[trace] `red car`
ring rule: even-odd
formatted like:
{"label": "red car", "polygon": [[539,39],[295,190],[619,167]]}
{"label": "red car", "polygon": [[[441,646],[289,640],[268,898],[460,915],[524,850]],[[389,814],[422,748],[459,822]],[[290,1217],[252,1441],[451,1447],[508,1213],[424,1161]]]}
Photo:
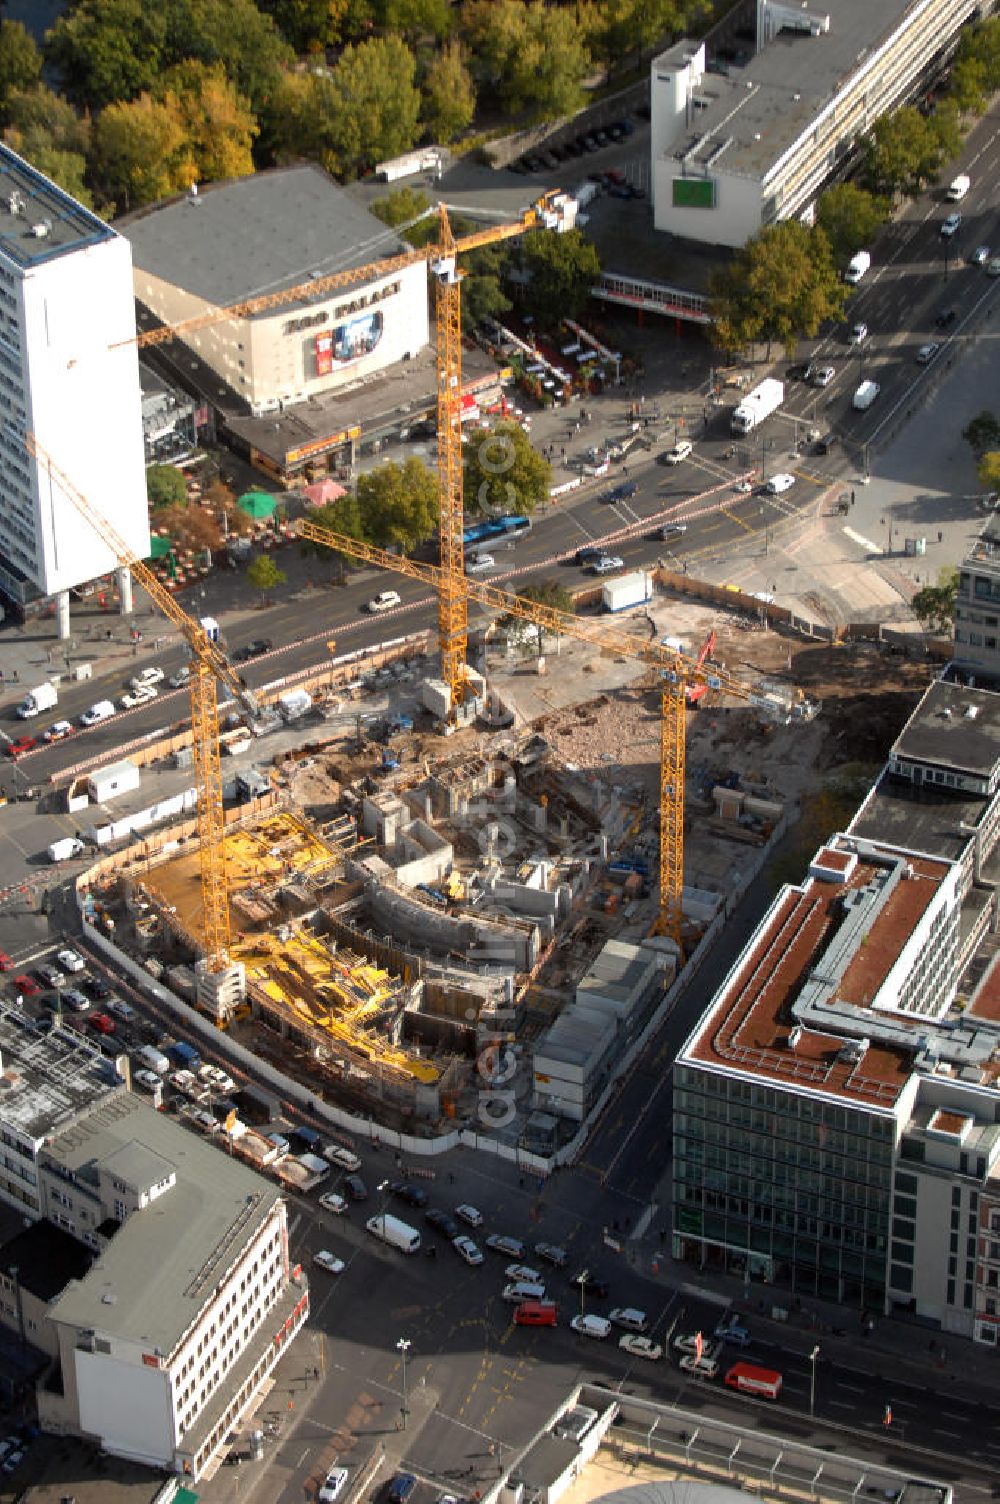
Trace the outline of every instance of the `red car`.
{"label": "red car", "polygon": [[0,972],[5,972],[11,970],[14,964],[11,957],[4,951],[0,950]]}
{"label": "red car", "polygon": [[7,753],[10,757],[15,758],[37,748],[38,742],[36,738],[25,735],[12,740],[7,745]]}
{"label": "red car", "polygon": [[38,996],[42,990],[40,986],[30,975],[23,974],[15,977],[13,985],[16,990],[22,994],[29,997]]}
{"label": "red car", "polygon": [[89,1015],[86,1022],[89,1026],[104,1035],[111,1035],[115,1033],[115,1023],[107,1014],[101,1013],[95,1013]]}

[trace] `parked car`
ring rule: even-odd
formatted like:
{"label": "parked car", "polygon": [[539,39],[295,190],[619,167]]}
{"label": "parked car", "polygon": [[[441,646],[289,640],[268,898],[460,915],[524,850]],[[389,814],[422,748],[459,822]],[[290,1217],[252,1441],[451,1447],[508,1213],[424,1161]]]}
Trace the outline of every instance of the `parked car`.
{"label": "parked car", "polygon": [[428,1199],[427,1191],[423,1187],[405,1182],[390,1182],[387,1187],[387,1191],[412,1206],[421,1208],[427,1205]]}
{"label": "parked car", "polygon": [[60,994],[61,1001],[68,1008],[75,1012],[82,1013],[89,1011],[90,1007],[90,1001],[83,992],[76,988],[71,987],[63,990]]}
{"label": "parked car", "polygon": [[99,975],[92,975],[81,979],[81,985],[91,998],[97,1001],[102,1001],[111,995],[110,988],[106,981]]}
{"label": "parked car", "polygon": [[49,988],[60,988],[66,980],[65,974],[56,967],[47,963],[43,963],[36,967],[36,973],[43,985]]}
{"label": "parked car", "polygon": [[14,964],[12,959],[6,951],[0,950],[0,972],[5,972],[11,970]]}
{"label": "parked car", "polygon": [[165,678],[164,671],[157,666],[147,666],[134,675],[129,682],[129,687],[135,690],[160,684]]}
{"label": "parked car", "polygon": [[367,1200],[368,1194],[366,1184],[360,1176],[353,1174],[346,1177],[344,1182],[350,1199],[356,1202],[363,1202]]}
{"label": "parked car", "polygon": [[434,1229],[450,1239],[460,1234],[461,1230],[458,1224],[450,1214],[438,1208],[430,1207],[425,1213],[426,1220]]}
{"label": "parked car", "polygon": [[950,326],[955,320],[957,316],[957,310],[953,307],[949,307],[938,314],[935,318],[935,326],[940,329],[944,329]]}
{"label": "parked car", "polygon": [[474,1241],[466,1235],[460,1234],[452,1240],[452,1245],[455,1250],[466,1263],[472,1266],[477,1266],[483,1263],[484,1258],[483,1254]]}
{"label": "parked car", "polygon": [[834,366],[823,366],[814,371],[810,378],[810,382],[814,387],[823,388],[829,385],[834,378],[836,373]]}
{"label": "parked car", "polygon": [[987,274],[992,277],[1000,276],[1000,256],[990,258],[986,268]]}
{"label": "parked car", "polygon": [[319,1504],[333,1504],[343,1491],[349,1475],[348,1468],[341,1466],[329,1469],[317,1495]]}
{"label": "parked car", "polygon": [[607,492],[604,499],[609,503],[613,503],[632,498],[637,494],[638,487],[636,482],[625,482],[617,485]]}
{"label": "parked car", "polygon": [[659,536],[662,541],[666,541],[681,536],[687,532],[687,523],[665,523],[660,529]]}
{"label": "parked car", "polygon": [[671,449],[660,456],[660,463],[672,466],[679,464],[693,453],[693,443],[688,440],[680,440]]}
{"label": "parked car", "polygon": [[663,1355],[663,1349],[660,1344],[645,1336],[627,1332],[619,1338],[619,1348],[634,1356],[656,1361],[661,1359]]}
{"label": "parked car", "polygon": [[721,1322],[716,1326],[714,1334],[717,1339],[723,1342],[743,1347],[748,1346],[752,1340],[750,1330],[735,1319],[729,1319]]}
{"label": "parked car", "polygon": [[624,568],[624,560],[618,556],[603,554],[590,565],[591,572],[597,575],[603,575]]}
{"label": "parked car", "polygon": [[137,708],[157,697],[159,691],[155,685],[149,684],[130,690],[120,698],[120,708],[126,710]]}
{"label": "parked car", "polygon": [[564,1268],[568,1263],[568,1252],[561,1246],[546,1242],[539,1242],[534,1245],[534,1252],[539,1258],[560,1268]]}
{"label": "parked car", "polygon": [[956,211],[949,214],[942,222],[940,231],[941,236],[945,238],[951,238],[957,233],[962,221],[962,214]]}
{"label": "parked car", "polygon": [[64,948],[57,952],[56,958],[63,970],[69,973],[77,973],[85,970],[85,963],[82,957],[74,950],[70,948]]}
{"label": "parked car", "polygon": [[519,1263],[514,1263],[506,1267],[505,1274],[509,1280],[520,1283],[540,1285],[545,1281],[542,1273],[529,1266]]}
{"label": "parked car", "polygon": [[610,1321],[606,1318],[596,1315],[584,1314],[573,1317],[570,1323],[571,1328],[580,1335],[599,1340],[605,1340],[610,1334],[612,1329]]}
{"label": "parked car", "polygon": [[501,1234],[490,1234],[485,1240],[485,1246],[491,1250],[512,1258],[523,1258],[526,1251],[526,1246],[520,1239]]}
{"label": "parked car", "polygon": [[272,639],[265,637],[252,639],[245,649],[250,658],[258,657],[266,654],[272,651],[274,646]]}
{"label": "parked car", "polygon": [[676,1351],[687,1354],[697,1354],[699,1335],[702,1337],[702,1357],[709,1357],[714,1356],[718,1349],[718,1343],[705,1338],[702,1334],[682,1334],[674,1338],[673,1347]]}
{"label": "parked car", "polygon": [[477,1208],[467,1203],[463,1203],[455,1208],[455,1216],[470,1227],[477,1228],[483,1225],[484,1218]]}
{"label": "parked car", "polygon": [[319,1197],[320,1206],[336,1215],[344,1215],[348,1209],[348,1201],[341,1195],[334,1192],[326,1192]]}
{"label": "parked car", "polygon": [[42,741],[46,743],[55,743],[72,735],[75,728],[69,720],[60,720],[55,723],[42,734]]}
{"label": "parked car", "polygon": [[606,555],[603,547],[585,546],[576,551],[575,558],[576,564],[582,566],[591,566]]}
{"label": "parked car", "polygon": [[13,986],[16,991],[27,997],[35,997],[41,993],[42,988],[34,978],[27,974],[20,974],[14,978]]}
{"label": "parked car", "polygon": [[105,1013],[98,1012],[90,1015],[86,1021],[88,1026],[104,1036],[114,1035],[116,1031],[115,1021]]}
{"label": "parked car", "polygon": [[186,686],[190,680],[191,674],[190,666],[182,665],[169,677],[168,682],[169,687],[173,689],[178,689]]}
{"label": "parked car", "polygon": [[313,1257],[313,1263],[327,1272],[334,1275],[338,1275],[343,1272],[346,1266],[345,1262],[328,1250],[320,1250]]}
{"label": "parked car", "polygon": [[920,365],[927,365],[932,361],[940,349],[940,345],[934,341],[921,346],[918,351],[916,357],[916,362]]}
{"label": "parked car", "polygon": [[388,1504],[405,1504],[416,1488],[417,1480],[413,1473],[399,1472],[394,1475],[387,1492]]}
{"label": "parked car", "polygon": [[36,737],[24,735],[13,739],[8,742],[6,748],[7,755],[13,759],[38,747],[39,743]]}
{"label": "parked car", "polygon": [[848,337],[848,342],[853,345],[859,345],[865,342],[869,335],[869,329],[866,323],[862,322],[858,322],[851,326]]}
{"label": "parked car", "polygon": [[151,1093],[157,1090],[162,1084],[162,1079],[156,1072],[144,1068],[135,1071],[132,1078],[135,1083]]}
{"label": "parked car", "polygon": [[491,553],[475,553],[466,557],[465,564],[465,574],[472,575],[486,573],[496,568],[496,559]]}

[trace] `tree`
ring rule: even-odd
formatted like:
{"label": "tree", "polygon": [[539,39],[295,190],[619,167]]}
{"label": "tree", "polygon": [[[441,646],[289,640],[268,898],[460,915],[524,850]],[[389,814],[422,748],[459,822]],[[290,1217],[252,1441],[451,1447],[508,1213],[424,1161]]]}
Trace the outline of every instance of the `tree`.
{"label": "tree", "polygon": [[489,319],[498,318],[510,310],[512,302],[505,292],[502,284],[513,254],[512,242],[499,242],[475,250],[464,258],[464,274],[460,286],[462,328],[472,331],[478,328]]}
{"label": "tree", "polygon": [[276,563],[270,554],[264,553],[254,559],[248,567],[246,573],[247,580],[250,585],[261,592],[261,603],[264,604],[268,591],[274,590],[286,583],[287,575]]}
{"label": "tree", "polygon": [[365,538],[381,547],[396,544],[406,554],[433,534],[438,522],[438,490],[436,474],[415,457],[409,457],[402,466],[392,463],[386,464],[358,477],[357,502]]}
{"label": "tree", "polygon": [[936,174],[944,158],[940,137],[933,123],[914,107],[906,106],[883,116],[875,123],[866,141],[869,174],[876,192],[889,194],[919,192],[928,180]]}
{"label": "tree", "polygon": [[187,498],[186,480],[181,471],[171,465],[152,465],[146,468],[146,486],[148,503],[154,509],[175,505],[185,505]]}
{"label": "tree", "polygon": [[991,493],[1000,493],[1000,450],[995,450],[984,453],[980,458],[977,467],[978,478],[985,491]]}
{"label": "tree", "polygon": [[221,63],[205,64],[188,59],[167,71],[157,91],[161,102],[174,102],[186,133],[187,143],[196,165],[199,182],[250,176],[254,170],[252,146],[259,129],[248,101],[241,96],[227,77]]}
{"label": "tree", "polygon": [[834,261],[839,265],[846,264],[856,252],[872,242],[887,216],[887,205],[867,190],[851,181],[833,186],[819,197],[817,208],[816,223],[826,234]]}
{"label": "tree", "polygon": [[393,157],[411,148],[417,137],[421,98],[414,82],[416,62],[408,47],[397,37],[373,38],[345,49],[332,73],[327,94],[330,116],[328,124],[330,144],[341,173],[355,177],[383,158]]}
{"label": "tree", "polygon": [[423,100],[422,117],[428,135],[436,142],[448,144],[472,123],[475,111],[476,96],[472,78],[465,64],[463,50],[457,42],[446,46],[435,56],[422,83]]}
{"label": "tree", "polygon": [[[571,593],[556,581],[550,578],[524,587],[516,592],[519,599],[529,602],[543,605],[570,615],[575,614],[575,602]],[[524,628],[528,625],[523,618],[512,615],[506,615],[500,619],[499,626],[509,631],[515,624]],[[541,655],[543,648],[543,627],[541,623],[537,623],[535,628],[537,632],[538,652]]]}
{"label": "tree", "polygon": [[937,145],[939,156],[935,171],[945,162],[957,156],[962,144],[964,134],[957,105],[953,100],[945,99],[940,102],[928,118],[928,122]]}
{"label": "tree", "polygon": [[500,421],[491,429],[475,428],[468,435],[468,442],[463,447],[464,471],[464,500],[466,512],[489,515],[510,514],[530,514],[548,495],[551,482],[551,465],[533,446],[518,422]]}
{"label": "tree", "polygon": [[69,103],[40,83],[29,89],[11,93],[8,102],[8,123],[3,135],[6,143],[89,208],[94,202],[85,180],[90,139],[90,122],[80,118]]}
{"label": "tree", "polygon": [[439,41],[448,35],[451,28],[451,11],[450,0],[374,0],[373,6],[376,23],[384,33],[400,36],[413,44],[428,36]]}
{"label": "tree", "polygon": [[279,85],[284,70],[294,63],[294,52],[279,34],[270,15],[263,14],[253,0],[159,0],[177,15],[172,30],[173,50],[166,62],[177,63],[190,57],[207,64],[221,63],[225,73],[258,117],[265,113]]}
{"label": "tree", "polygon": [[350,0],[258,0],[259,8],[273,18],[277,29],[285,40],[299,53],[323,51],[326,47],[338,44],[345,36],[345,26],[350,14]]}
{"label": "tree", "polygon": [[925,586],[915,594],[911,601],[911,608],[925,631],[940,634],[950,633],[952,629],[959,578],[958,571],[952,567],[940,570],[938,584]]}
{"label": "tree", "polygon": [[172,95],[161,101],[143,93],[137,100],[109,105],[101,111],[93,126],[92,170],[95,178],[121,211],[138,207],[184,189],[197,179],[197,167],[177,101]]}
{"label": "tree", "polygon": [[1,20],[0,25],[0,121],[8,121],[9,102],[11,94],[33,88],[39,81],[42,63],[42,56],[32,36],[20,22]]}
{"label": "tree", "polygon": [[605,35],[604,44],[608,58],[616,60],[634,47],[636,54],[636,66],[641,67],[642,53],[655,45],[662,38],[689,33],[693,23],[712,10],[706,0],[605,0]]}
{"label": "tree", "polygon": [[369,211],[390,227],[397,228],[406,224],[424,214],[430,207],[430,198],[423,190],[406,187],[391,191],[383,198],[369,204]]}
{"label": "tree", "polygon": [[575,110],[583,100],[583,83],[592,65],[584,33],[572,7],[547,7],[542,0],[473,0],[462,8],[462,32],[467,43],[473,79],[511,112],[526,112],[538,119],[550,119]]}
{"label": "tree", "polygon": [[591,290],[599,278],[601,269],[596,247],[576,229],[560,235],[541,229],[526,235],[521,243],[521,258],[529,279],[524,292],[524,304],[545,327],[552,327],[566,317],[577,317],[588,302]]}
{"label": "tree", "polygon": [[44,38],[44,56],[60,77],[68,98],[78,105],[98,109],[118,101],[131,99],[153,86],[162,67],[171,60],[167,53],[170,11],[177,8],[177,0],[163,0],[151,6],[144,0],[80,0],[58,17]]}
{"label": "tree", "polygon": [[739,252],[725,273],[712,281],[713,307],[720,321],[713,337],[727,349],[761,338],[780,341],[790,355],[800,337],[814,337],[822,323],[841,314],[848,290],[835,269],[828,239],[822,229],[811,229],[797,220],[785,220],[766,227]]}
{"label": "tree", "polygon": [[1000,418],[988,409],[983,409],[972,419],[962,431],[962,436],[973,450],[979,458],[992,448],[1000,447]]}

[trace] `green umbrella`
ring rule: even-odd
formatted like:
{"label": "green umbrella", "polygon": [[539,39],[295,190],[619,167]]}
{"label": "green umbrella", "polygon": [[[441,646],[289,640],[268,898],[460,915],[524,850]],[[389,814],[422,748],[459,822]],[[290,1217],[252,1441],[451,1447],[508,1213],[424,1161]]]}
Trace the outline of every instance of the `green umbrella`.
{"label": "green umbrella", "polygon": [[154,562],[169,556],[175,546],[170,538],[154,535],[151,538],[151,551],[147,557]]}
{"label": "green umbrella", "polygon": [[268,519],[274,514],[277,504],[274,498],[268,494],[257,491],[248,491],[239,497],[237,505],[255,521]]}

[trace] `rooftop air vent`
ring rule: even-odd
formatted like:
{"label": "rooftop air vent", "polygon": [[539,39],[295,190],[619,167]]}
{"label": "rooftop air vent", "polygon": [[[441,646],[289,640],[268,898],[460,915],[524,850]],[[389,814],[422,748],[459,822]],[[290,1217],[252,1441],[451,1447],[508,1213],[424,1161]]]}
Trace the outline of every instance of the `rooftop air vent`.
{"label": "rooftop air vent", "polygon": [[791,1049],[796,1048],[802,1036],[802,1029],[800,1025],[796,1025],[792,1030],[788,1039],[788,1044]]}
{"label": "rooftop air vent", "polygon": [[40,239],[44,239],[48,237],[51,232],[52,225],[50,220],[46,219],[33,223],[31,227],[31,233],[33,237]]}
{"label": "rooftop air vent", "polygon": [[969,720],[974,720],[978,717],[979,711],[979,707],[974,705],[969,705],[965,708],[964,717]]}
{"label": "rooftop air vent", "polygon": [[24,197],[19,190],[14,189],[9,195],[7,201],[9,212],[13,215],[17,216],[23,213],[26,207],[26,202]]}

